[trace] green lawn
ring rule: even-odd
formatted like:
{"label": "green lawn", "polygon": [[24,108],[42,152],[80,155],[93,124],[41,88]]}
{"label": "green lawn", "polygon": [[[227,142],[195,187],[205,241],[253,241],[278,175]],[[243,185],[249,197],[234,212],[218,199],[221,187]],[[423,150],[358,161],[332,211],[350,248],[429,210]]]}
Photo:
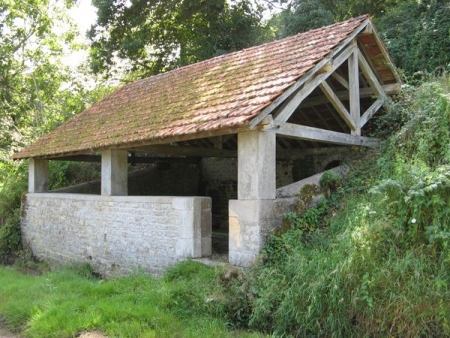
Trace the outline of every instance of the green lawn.
{"label": "green lawn", "polygon": [[153,279],[143,273],[137,273],[128,277],[107,280],[97,279],[86,273],[86,269],[64,269],[45,273],[39,276],[22,273],[13,268],[0,266],[0,317],[9,331],[18,332],[27,337],[73,337],[82,331],[99,330],[112,337],[259,337],[260,335],[247,332],[234,331],[228,326],[224,310],[220,304],[220,284],[217,279],[221,268],[207,267],[195,262],[187,262],[178,265],[168,271],[162,279]]}

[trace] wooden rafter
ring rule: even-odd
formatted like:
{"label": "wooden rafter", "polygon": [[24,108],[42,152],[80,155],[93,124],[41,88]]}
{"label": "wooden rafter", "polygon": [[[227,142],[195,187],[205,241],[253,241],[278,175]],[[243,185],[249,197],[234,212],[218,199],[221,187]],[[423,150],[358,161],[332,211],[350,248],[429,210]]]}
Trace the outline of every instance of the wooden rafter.
{"label": "wooden rafter", "polygon": [[[373,38],[375,42],[380,49],[381,53],[383,56],[385,60],[387,60],[389,66],[393,66],[394,64],[384,44],[379,37],[377,31],[372,22],[368,22],[365,29],[366,30],[370,31]],[[392,72],[395,78],[397,83],[402,83],[402,81],[397,71],[393,67],[393,72]]]}
{"label": "wooden rafter", "polygon": [[180,156],[210,157],[229,157],[231,158],[236,157],[236,151],[232,150],[228,150],[213,148],[196,147],[188,146],[181,146],[159,145],[151,146],[138,147],[131,149],[134,151],[143,152],[151,154],[163,155]]}
{"label": "wooden rafter", "polygon": [[368,108],[360,119],[360,128],[362,128],[368,121],[383,105],[383,101],[382,99],[378,99]]}
{"label": "wooden rafter", "polygon": [[360,51],[358,53],[358,59],[361,70],[370,86],[379,98],[366,110],[361,118],[359,125],[361,129],[368,121],[388,100],[388,98],[382,86],[379,82],[377,78],[372,69],[365,58]]}
{"label": "wooden rafter", "polygon": [[338,81],[344,88],[349,89],[349,82],[342,76],[336,71],[332,73],[332,77]]}

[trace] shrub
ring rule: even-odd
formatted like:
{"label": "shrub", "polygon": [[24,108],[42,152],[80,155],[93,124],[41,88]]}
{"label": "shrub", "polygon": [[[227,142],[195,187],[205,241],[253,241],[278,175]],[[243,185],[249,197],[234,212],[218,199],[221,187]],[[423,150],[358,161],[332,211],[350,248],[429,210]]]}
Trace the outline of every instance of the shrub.
{"label": "shrub", "polygon": [[21,196],[26,189],[27,181],[27,172],[25,166],[20,163],[13,163],[9,161],[0,162],[0,173],[4,183],[0,187],[0,264],[8,264],[13,262],[15,256],[21,248],[20,213]]}

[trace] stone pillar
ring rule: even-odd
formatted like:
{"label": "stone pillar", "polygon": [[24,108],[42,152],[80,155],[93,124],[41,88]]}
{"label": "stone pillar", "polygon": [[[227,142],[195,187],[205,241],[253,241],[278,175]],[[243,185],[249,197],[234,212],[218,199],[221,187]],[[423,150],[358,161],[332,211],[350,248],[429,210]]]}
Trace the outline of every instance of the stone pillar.
{"label": "stone pillar", "polygon": [[189,198],[183,197],[173,198],[173,208],[179,212],[181,221],[178,225],[179,231],[176,248],[176,254],[178,258],[195,258],[211,256],[212,252],[211,229],[212,229],[211,210],[211,197],[193,197]]}
{"label": "stone pillar", "polygon": [[101,195],[110,196],[126,196],[128,193],[128,175],[127,171],[128,157],[128,152],[125,150],[106,150],[102,152],[101,167]]}
{"label": "stone pillar", "polygon": [[33,193],[40,193],[48,191],[48,182],[49,164],[49,160],[43,160],[30,158],[29,161],[28,192]]}
{"label": "stone pillar", "polygon": [[238,200],[245,200],[275,199],[276,195],[276,133],[268,131],[251,131],[238,134]]}
{"label": "stone pillar", "polygon": [[229,200],[229,260],[231,264],[246,267],[250,266],[264,244],[266,237],[273,225],[273,204],[276,197],[276,133],[268,131],[251,131],[238,134],[238,200]]}

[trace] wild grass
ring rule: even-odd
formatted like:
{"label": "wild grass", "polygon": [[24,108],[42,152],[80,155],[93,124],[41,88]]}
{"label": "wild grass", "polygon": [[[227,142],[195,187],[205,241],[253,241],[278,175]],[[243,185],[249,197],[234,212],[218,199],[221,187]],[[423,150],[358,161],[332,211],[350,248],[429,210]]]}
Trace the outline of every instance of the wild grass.
{"label": "wild grass", "polygon": [[162,279],[153,279],[143,273],[136,273],[128,277],[105,280],[86,275],[86,269],[65,269],[49,272],[39,276],[23,274],[11,267],[0,267],[0,315],[9,330],[19,332],[26,337],[73,337],[82,331],[99,330],[111,337],[211,337],[215,336],[226,337],[255,337],[259,335],[248,332],[231,331],[228,326],[221,306],[215,301],[214,296],[218,288],[217,277],[220,268],[206,267],[199,263],[185,262],[170,269]]}

